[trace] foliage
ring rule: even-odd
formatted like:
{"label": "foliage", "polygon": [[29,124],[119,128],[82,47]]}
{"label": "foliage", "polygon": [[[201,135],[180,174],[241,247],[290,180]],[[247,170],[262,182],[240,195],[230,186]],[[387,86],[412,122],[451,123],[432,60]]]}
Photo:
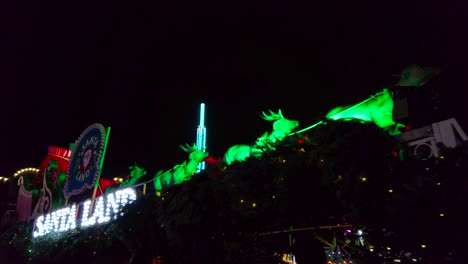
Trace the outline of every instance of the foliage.
{"label": "foliage", "polygon": [[[418,241],[410,237],[417,235],[423,238],[429,236],[423,229],[442,225],[429,221],[428,215],[434,205],[446,206],[449,201],[459,201],[456,206],[465,206],[463,192],[464,177],[454,177],[444,182],[443,194],[428,187],[431,181],[446,179],[442,174],[463,175],[466,153],[451,153],[445,150],[445,159],[432,162],[397,158],[392,151],[401,147],[395,139],[373,124],[339,120],[326,122],[303,135],[290,136],[275,144],[273,150],[259,157],[250,157],[243,162],[234,162],[228,166],[222,163],[209,166],[206,170],[194,175],[191,180],[169,188],[158,196],[150,189],[147,194],[125,208],[126,215],[109,224],[84,230],[77,230],[57,238],[49,237],[36,242],[29,239],[30,225],[19,225],[2,236],[2,249],[13,251],[37,264],[43,261],[55,263],[86,258],[86,263],[109,255],[109,248],[114,252],[129,252],[112,260],[128,258],[132,255],[134,261],[138,260],[148,263],[152,257],[161,256],[168,263],[278,263],[273,257],[276,252],[291,250],[286,233],[278,235],[261,235],[269,232],[291,228],[317,227],[321,225],[348,224],[367,226],[369,237],[383,243],[382,236],[377,231],[386,228],[385,238],[391,230],[399,235],[393,241],[396,248],[399,243],[414,249]],[[295,234],[298,241],[308,241],[309,233]],[[428,172],[437,172],[429,175],[426,169],[429,165],[437,168]],[[422,217],[426,217],[427,224],[421,225]]]}

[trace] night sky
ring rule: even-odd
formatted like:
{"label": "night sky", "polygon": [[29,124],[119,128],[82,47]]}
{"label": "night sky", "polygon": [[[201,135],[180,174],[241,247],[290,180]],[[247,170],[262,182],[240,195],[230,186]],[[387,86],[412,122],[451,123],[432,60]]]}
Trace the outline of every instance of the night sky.
{"label": "night sky", "polygon": [[195,1],[147,1],[31,0],[21,1],[5,0],[0,5],[0,176],[9,176],[22,167],[38,167],[46,155],[48,146],[69,147],[90,124],[99,123],[111,129],[102,177],[124,176],[129,173],[128,166],[136,163],[153,174],[162,169],[166,170],[188,158],[178,145],[195,143],[200,104],[206,103],[207,151],[219,158],[231,145],[252,142],[271,128],[271,124],[260,117],[262,111],[282,109],[286,118],[300,120],[300,129],[312,125],[335,106],[361,102],[395,80],[393,76],[410,64],[441,67],[440,96],[442,110],[455,117],[468,132],[466,92],[468,81],[468,4],[462,0],[444,1],[315,1],[311,4],[288,1],[221,1],[214,3]]}

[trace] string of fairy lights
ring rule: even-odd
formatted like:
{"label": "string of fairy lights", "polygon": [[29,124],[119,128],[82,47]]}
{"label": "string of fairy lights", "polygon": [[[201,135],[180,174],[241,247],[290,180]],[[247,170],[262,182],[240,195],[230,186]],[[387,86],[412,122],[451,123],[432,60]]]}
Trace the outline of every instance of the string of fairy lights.
{"label": "string of fairy lights", "polygon": [[18,177],[24,174],[31,173],[38,173],[39,171],[39,169],[38,168],[28,167],[29,168],[24,168],[17,171],[13,174],[14,177]]}
{"label": "string of fairy lights", "polygon": [[6,183],[13,178],[17,178],[24,175],[35,175],[39,172],[39,168],[27,167],[16,171],[13,175],[13,177],[4,176],[0,176],[0,183]]}

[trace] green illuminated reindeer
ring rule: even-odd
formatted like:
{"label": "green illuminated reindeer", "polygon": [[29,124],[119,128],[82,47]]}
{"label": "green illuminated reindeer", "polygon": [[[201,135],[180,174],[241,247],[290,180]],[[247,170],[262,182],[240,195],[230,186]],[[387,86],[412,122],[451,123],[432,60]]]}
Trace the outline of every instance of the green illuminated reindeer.
{"label": "green illuminated reindeer", "polygon": [[165,172],[161,170],[155,175],[154,180],[154,185],[157,195],[160,196],[162,191],[169,187],[182,183],[182,182],[190,180],[193,175],[195,174],[197,166],[206,158],[210,155],[208,152],[198,149],[196,145],[190,146],[187,143],[186,146],[178,146],[185,152],[189,153],[189,160],[175,166],[171,169]]}

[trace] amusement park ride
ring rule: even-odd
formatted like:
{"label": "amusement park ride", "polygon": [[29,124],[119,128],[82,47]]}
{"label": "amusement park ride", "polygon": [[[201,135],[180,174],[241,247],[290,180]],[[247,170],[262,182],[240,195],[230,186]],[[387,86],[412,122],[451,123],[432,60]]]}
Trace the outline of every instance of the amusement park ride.
{"label": "amusement park ride", "polygon": [[[146,174],[145,170],[135,165],[126,180],[120,183],[100,178],[110,128],[106,128],[100,124],[93,124],[84,131],[70,149],[50,147],[47,156],[33,176],[18,177],[16,208],[4,213],[2,230],[16,222],[27,221],[34,221],[34,237],[42,236],[52,232],[60,233],[78,227],[87,227],[100,223],[111,221],[122,214],[121,210],[123,206],[137,199],[135,188],[143,185],[145,191],[147,183],[153,185],[157,194],[169,187],[191,179],[193,175],[205,169],[205,162],[209,156],[206,150],[206,128],[204,124],[205,105],[201,103],[200,116],[200,124],[197,130],[196,145],[180,147],[190,154],[189,159],[167,171],[160,171],[149,181],[138,184],[138,180]],[[372,122],[397,139],[409,152],[399,154],[422,160],[440,157],[443,148],[454,149],[462,146],[468,142],[468,137],[454,117],[439,119],[435,116],[428,85],[440,72],[436,69],[411,65],[403,70],[399,80],[393,87],[389,87],[357,104],[337,107],[328,112],[324,120],[303,129],[293,132],[299,125],[299,121],[286,119],[280,110],[276,113],[271,111],[267,114],[263,113],[264,120],[273,122],[272,131],[259,137],[253,145],[235,145],[227,150],[222,161],[228,166],[234,162],[241,162],[251,156],[259,156],[276,142],[288,136],[302,133],[328,120],[357,119],[363,122]],[[92,193],[91,197],[83,197],[84,193]]]}

